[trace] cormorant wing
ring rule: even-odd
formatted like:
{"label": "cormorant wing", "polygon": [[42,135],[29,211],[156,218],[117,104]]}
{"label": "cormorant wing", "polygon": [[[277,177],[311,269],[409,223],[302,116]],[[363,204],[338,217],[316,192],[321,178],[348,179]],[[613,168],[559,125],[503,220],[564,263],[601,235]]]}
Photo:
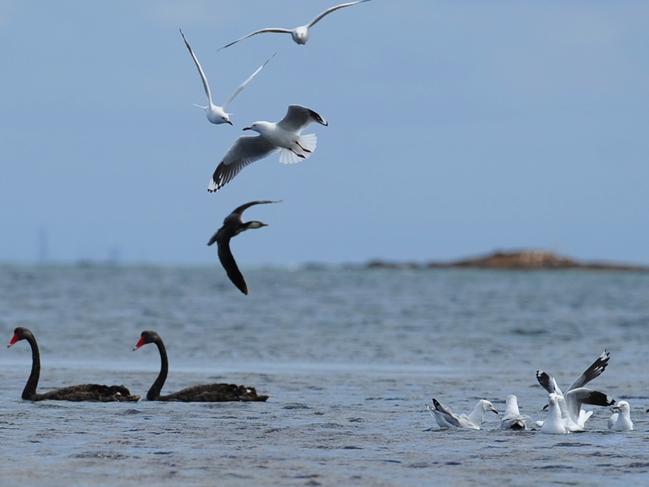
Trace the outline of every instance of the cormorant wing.
{"label": "cormorant wing", "polygon": [[244,294],[248,295],[248,289],[245,281],[230,250],[230,239],[225,239],[218,242],[218,255],[220,261],[232,283]]}

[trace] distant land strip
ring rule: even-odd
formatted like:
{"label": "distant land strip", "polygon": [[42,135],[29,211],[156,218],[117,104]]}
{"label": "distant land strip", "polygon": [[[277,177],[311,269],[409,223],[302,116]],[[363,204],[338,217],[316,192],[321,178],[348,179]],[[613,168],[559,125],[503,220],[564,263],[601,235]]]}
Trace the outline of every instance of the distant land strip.
{"label": "distant land strip", "polygon": [[432,261],[428,262],[395,262],[377,259],[371,260],[360,266],[360,268],[371,269],[447,269],[456,268],[479,269],[526,270],[567,270],[571,269],[582,270],[639,272],[649,272],[649,266],[618,263],[603,261],[582,261],[559,255],[551,251],[526,249],[507,251],[499,250],[484,255],[445,262]]}

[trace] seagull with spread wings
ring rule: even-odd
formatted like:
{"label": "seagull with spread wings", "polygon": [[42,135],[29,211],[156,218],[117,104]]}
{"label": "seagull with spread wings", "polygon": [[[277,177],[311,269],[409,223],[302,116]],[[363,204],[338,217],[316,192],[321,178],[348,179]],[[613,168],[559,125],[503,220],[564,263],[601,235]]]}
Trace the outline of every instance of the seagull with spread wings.
{"label": "seagull with spread wings", "polygon": [[214,172],[208,187],[209,192],[217,191],[230,181],[246,166],[269,155],[277,150],[281,151],[279,161],[284,164],[292,164],[310,157],[316,148],[317,138],[315,134],[309,134],[301,135],[301,131],[312,122],[327,126],[328,122],[316,112],[308,108],[297,105],[291,105],[283,119],[278,123],[259,121],[243,129],[258,132],[258,136],[241,136],[230,148]]}
{"label": "seagull with spread wings", "polygon": [[197,69],[200,76],[204,90],[208,100],[208,104],[204,106],[200,105],[194,105],[204,110],[208,121],[214,124],[228,124],[232,125],[231,118],[231,113],[228,113],[227,110],[231,102],[247,87],[266,65],[275,55],[275,53],[261,65],[239,86],[226,102],[221,106],[214,104],[208,80],[206,75],[192,48],[188,42],[182,30],[179,31]]}
{"label": "seagull with spread wings", "polygon": [[300,45],[304,45],[308,41],[311,28],[326,16],[335,11],[361,3],[366,2],[370,0],[358,0],[353,2],[342,3],[331,7],[322,12],[307,24],[292,29],[282,28],[263,28],[246,35],[232,42],[227,44],[220,49],[223,49],[229,47],[243,40],[256,35],[264,33],[281,33],[290,34],[294,42]]}
{"label": "seagull with spread wings", "polygon": [[[611,353],[605,350],[571,385],[566,393],[562,392],[553,376],[542,370],[537,370],[536,376],[539,383],[556,402],[564,422],[568,431],[584,431],[586,421],[591,417],[593,411],[584,411],[581,405],[586,404],[604,406],[610,406],[615,404],[615,400],[610,398],[604,393],[586,388],[585,385],[600,376],[607,368]],[[541,421],[536,423],[541,426]]]}
{"label": "seagull with spread wings", "polygon": [[218,255],[220,261],[232,283],[244,294],[248,295],[248,289],[244,278],[239,269],[230,249],[230,240],[244,231],[251,229],[257,229],[268,225],[259,221],[242,222],[242,216],[244,211],[254,205],[276,203],[279,201],[264,200],[247,202],[238,207],[230,214],[225,218],[222,226],[210,239],[207,245],[210,246],[216,242],[218,247]]}

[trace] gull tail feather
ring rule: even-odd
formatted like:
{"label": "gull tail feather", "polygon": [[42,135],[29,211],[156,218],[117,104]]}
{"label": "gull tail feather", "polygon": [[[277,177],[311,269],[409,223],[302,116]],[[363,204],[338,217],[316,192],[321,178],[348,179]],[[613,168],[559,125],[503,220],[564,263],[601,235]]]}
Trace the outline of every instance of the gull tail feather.
{"label": "gull tail feather", "polygon": [[283,164],[293,164],[309,158],[315,150],[317,145],[317,136],[314,134],[306,134],[298,137],[297,142],[295,146],[295,150],[293,151],[283,148],[280,149],[279,161]]}

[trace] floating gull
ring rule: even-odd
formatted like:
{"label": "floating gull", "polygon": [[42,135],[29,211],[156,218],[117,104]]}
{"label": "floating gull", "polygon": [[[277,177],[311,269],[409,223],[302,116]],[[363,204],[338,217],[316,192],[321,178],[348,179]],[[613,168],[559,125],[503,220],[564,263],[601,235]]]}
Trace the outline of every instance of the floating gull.
{"label": "floating gull", "polygon": [[230,148],[214,172],[208,188],[208,192],[214,192],[218,190],[230,181],[246,166],[269,155],[279,148],[280,154],[280,162],[284,164],[291,164],[310,157],[315,150],[317,142],[317,138],[315,134],[300,135],[302,129],[312,122],[327,126],[328,124],[319,114],[308,108],[297,105],[291,105],[283,119],[278,123],[259,121],[242,130],[258,131],[259,135],[251,137],[240,137]]}
{"label": "floating gull", "polygon": [[265,28],[255,31],[236,40],[222,47],[221,49],[229,47],[247,38],[263,33],[283,33],[290,34],[294,42],[300,45],[304,45],[308,41],[310,32],[308,30],[312,27],[327,15],[337,10],[355,5],[359,3],[363,3],[370,0],[356,0],[358,1],[348,2],[333,6],[322,12],[306,25],[299,26],[293,29],[279,28]]}
{"label": "floating gull", "polygon": [[501,429],[523,430],[527,429],[526,425],[525,418],[520,414],[516,396],[512,394],[506,397],[506,409],[501,421]]}
{"label": "floating gull", "polygon": [[242,232],[251,229],[257,229],[268,225],[259,221],[242,222],[242,215],[245,210],[254,205],[262,204],[277,203],[277,201],[263,200],[261,201],[252,201],[238,207],[230,214],[225,218],[222,226],[210,239],[207,245],[210,246],[216,242],[218,246],[218,253],[219,259],[232,283],[244,294],[248,295],[248,289],[244,278],[239,269],[231,252],[229,243],[232,237],[236,236]]}
{"label": "floating gull", "polygon": [[568,434],[570,431],[567,426],[566,422],[562,416],[562,412],[559,403],[559,395],[555,393],[550,393],[548,399],[549,408],[548,411],[547,416],[543,422],[540,431],[541,433],[550,434]]}
{"label": "floating gull", "polygon": [[583,404],[606,406],[612,405],[616,402],[609,398],[606,394],[583,387],[586,384],[601,375],[606,368],[610,357],[610,352],[604,351],[569,388],[568,392],[564,395],[553,377],[541,370],[537,371],[536,376],[539,383],[549,394],[555,394],[555,398],[566,426],[571,431],[583,431],[586,421],[592,416],[592,411],[586,412],[581,408]]}
{"label": "floating gull", "polygon": [[275,53],[261,65],[242,83],[222,106],[214,105],[209,83],[204,71],[193,50],[181,30],[179,31],[187,48],[195,64],[201,79],[208,101],[208,105],[204,106],[199,105],[195,105],[205,111],[208,120],[214,124],[228,124],[232,125],[230,118],[231,114],[227,112],[229,105],[235,98],[259,73],[275,55]]}
{"label": "floating gull", "polygon": [[635,428],[630,417],[630,404],[626,401],[621,401],[611,408],[614,411],[608,421],[608,428],[617,431],[631,431]]}
{"label": "floating gull", "polygon": [[433,397],[433,408],[427,405],[427,408],[441,428],[447,428],[470,429],[479,430],[484,418],[485,411],[491,411],[498,415],[497,411],[494,407],[492,403],[486,400],[479,400],[472,412],[468,415],[456,415],[447,407],[442,404]]}

